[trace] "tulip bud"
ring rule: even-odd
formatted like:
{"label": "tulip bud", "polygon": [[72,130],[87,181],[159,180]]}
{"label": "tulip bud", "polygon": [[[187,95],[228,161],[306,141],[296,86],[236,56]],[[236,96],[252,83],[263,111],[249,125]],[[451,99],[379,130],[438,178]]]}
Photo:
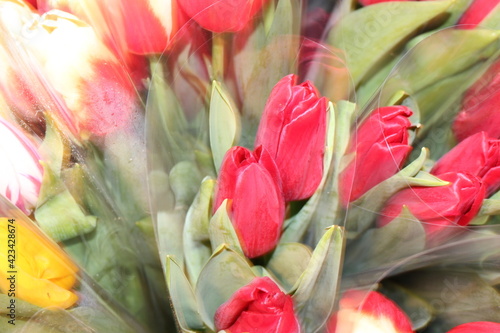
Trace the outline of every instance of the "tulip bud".
{"label": "tulip bud", "polygon": [[467,9],[462,15],[459,20],[457,24],[460,25],[466,25],[460,28],[467,29],[473,29],[478,25],[500,4],[500,0],[473,0]]}
{"label": "tulip bud", "polygon": [[487,195],[494,193],[500,186],[500,140],[489,138],[485,132],[481,132],[469,137],[460,143],[439,159],[432,169],[431,173],[438,176],[441,174],[451,172],[468,173],[480,178],[486,188]]}
{"label": "tulip bud", "polygon": [[500,118],[497,114],[497,110],[500,110],[500,61],[495,62],[472,87],[466,92],[462,101],[462,107],[455,120],[452,127],[454,133],[457,140],[461,141],[470,136],[481,131],[485,131],[490,136],[494,138],[500,138]]}
{"label": "tulip bud", "polygon": [[327,331],[329,333],[410,333],[414,332],[410,321],[406,314],[392,301],[376,291],[367,292],[356,290],[350,290],[345,292],[340,301],[339,310],[328,322]]}
{"label": "tulip bud", "polygon": [[215,32],[236,32],[242,30],[248,23],[261,9],[264,4],[267,0],[215,0],[183,0],[178,3],[185,13],[205,29]]}
{"label": "tulip bud", "polygon": [[296,75],[288,75],[279,81],[273,89],[265,107],[260,123],[255,142],[255,146],[262,145],[273,157],[280,172],[285,200],[290,201],[305,199],[311,196],[317,188],[322,178],[323,172],[323,157],[325,146],[326,131],[327,99],[320,97],[315,87],[308,81],[296,86],[297,79]]}
{"label": "tulip bud", "polygon": [[57,10],[53,10],[39,17],[33,16],[34,21],[25,26],[24,32],[19,38],[21,43],[39,63],[43,76],[57,93],[63,105],[55,111],[59,112],[58,116],[66,122],[67,126],[81,136],[86,137],[92,134],[100,136],[122,129],[131,122],[136,105],[136,94],[135,89],[126,72],[114,56],[97,37],[92,28],[72,15]]}
{"label": "tulip bud", "polygon": [[399,170],[412,149],[409,143],[409,130],[412,124],[408,118],[412,115],[412,111],[404,106],[391,106],[376,109],[361,123],[352,137],[347,153],[354,155],[352,160],[339,175],[339,192],[341,201],[344,206],[351,202],[356,200],[373,187],[393,175]]}
{"label": "tulip bud", "polygon": [[26,214],[29,215],[31,211],[36,205],[42,180],[43,170],[39,162],[40,158],[36,146],[23,132],[4,120],[0,118],[0,151],[3,161],[0,165],[0,193],[8,199]]}
{"label": "tulip bud", "polygon": [[[76,273],[79,269],[62,250],[62,249],[47,238],[26,221],[16,219],[0,218],[0,237],[5,240],[10,239],[11,230],[15,230],[15,247],[18,254],[13,264],[7,259],[12,257],[10,250],[6,243],[0,249],[0,290],[6,294],[13,291],[15,297],[41,307],[56,307],[67,308],[73,305],[78,299],[77,295],[70,290],[76,282]],[[8,279],[12,276],[12,271],[16,272],[13,280]],[[12,289],[12,283],[16,285]]]}
{"label": "tulip bud", "polygon": [[215,325],[217,331],[224,330],[229,333],[249,332],[256,333],[296,333],[300,332],[300,326],[297,318],[294,312],[294,307],[292,298],[286,294],[268,277],[256,278],[249,284],[241,288],[234,293],[229,300],[220,306],[215,314]]}
{"label": "tulip bud", "polygon": [[482,321],[484,322],[472,322],[463,324],[456,327],[447,332],[449,333],[495,333],[500,332],[500,323],[490,322]]}
{"label": "tulip bud", "polygon": [[390,199],[382,210],[378,221],[379,227],[389,223],[401,213],[405,205],[411,213],[415,217],[424,224],[424,228],[429,239],[442,232],[449,227],[458,226],[466,226],[476,215],[480,210],[485,194],[485,188],[479,178],[470,174],[450,172],[438,175],[440,179],[450,182],[452,184],[436,187],[414,187],[405,189],[399,192]]}
{"label": "tulip bud", "polygon": [[229,199],[230,217],[246,257],[252,258],[260,256],[272,250],[278,242],[284,218],[285,204],[279,180],[279,173],[275,163],[269,153],[264,148],[258,147],[253,153],[242,147],[233,147],[226,154],[222,163],[219,175],[215,198],[214,211],[218,208],[225,199]]}

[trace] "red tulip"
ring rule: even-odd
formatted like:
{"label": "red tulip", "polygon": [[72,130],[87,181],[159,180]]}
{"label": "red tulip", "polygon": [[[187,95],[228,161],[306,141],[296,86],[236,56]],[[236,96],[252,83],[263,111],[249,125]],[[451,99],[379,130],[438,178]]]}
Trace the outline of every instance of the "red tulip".
{"label": "red tulip", "polygon": [[341,201],[345,207],[350,202],[356,200],[373,187],[396,173],[402,165],[412,149],[409,144],[409,128],[412,126],[408,117],[412,115],[412,111],[404,106],[392,106],[375,109],[360,125],[352,137],[347,153],[354,155],[352,160],[339,175],[339,192]]}
{"label": "red tulip", "polygon": [[262,145],[273,156],[280,172],[285,200],[290,201],[304,199],[310,197],[318,187],[323,175],[323,157],[325,146],[326,131],[327,101],[325,97],[321,98],[313,85],[308,81],[296,86],[297,79],[296,75],[288,75],[279,81],[273,89],[265,107],[256,137],[255,146]]}
{"label": "red tulip", "polygon": [[500,323],[490,322],[473,322],[469,323],[466,323],[458,326],[447,332],[449,333],[500,333]]}
{"label": "red tulip", "polygon": [[241,31],[248,23],[261,9],[264,4],[267,0],[183,0],[178,3],[186,14],[205,29],[215,32],[234,32]]}
{"label": "red tulip", "polygon": [[300,332],[300,328],[298,320],[295,315],[292,297],[286,294],[268,277],[256,278],[249,284],[236,291],[229,300],[220,306],[216,312],[215,317],[215,325],[217,331],[224,330],[229,333],[239,333],[243,332],[262,333],[296,333]]}
{"label": "red tulip", "polygon": [[490,139],[485,132],[481,132],[469,137],[460,143],[438,160],[432,169],[431,173],[438,176],[444,173],[453,172],[468,173],[480,178],[485,186],[487,191],[487,195],[494,193],[500,186],[500,140]]}
{"label": "red tulip", "polygon": [[225,199],[230,199],[230,216],[244,252],[247,257],[252,258],[260,256],[272,250],[278,242],[284,218],[285,205],[279,180],[279,175],[276,165],[269,153],[260,146],[253,153],[242,147],[233,147],[226,154],[221,166],[215,198],[214,211],[218,208]]}
{"label": "red tulip", "polygon": [[495,62],[472,87],[466,92],[462,101],[462,107],[453,124],[452,128],[456,138],[460,141],[473,134],[484,131],[490,136],[494,138],[500,138],[500,117],[498,117],[497,112],[500,108],[500,61]]}
{"label": "red tulip", "polygon": [[327,328],[327,333],[383,333],[410,333],[414,332],[410,321],[406,314],[392,301],[376,291],[367,292],[355,290],[349,290],[342,296],[339,306],[339,311],[332,317],[328,323]]}
{"label": "red tulip", "polygon": [[473,29],[478,25],[500,4],[500,0],[473,0],[467,9],[462,15],[459,20],[457,24],[462,25],[466,25],[460,28],[467,29]]}
{"label": "red tulip", "polygon": [[448,227],[459,226],[466,226],[476,215],[480,210],[482,202],[485,197],[485,188],[479,178],[469,174],[451,172],[438,175],[440,179],[450,182],[452,184],[436,187],[414,187],[402,190],[392,197],[386,204],[380,214],[379,223],[380,227],[390,222],[401,213],[403,206],[406,206],[409,210],[417,219],[423,223],[428,237],[433,237]]}

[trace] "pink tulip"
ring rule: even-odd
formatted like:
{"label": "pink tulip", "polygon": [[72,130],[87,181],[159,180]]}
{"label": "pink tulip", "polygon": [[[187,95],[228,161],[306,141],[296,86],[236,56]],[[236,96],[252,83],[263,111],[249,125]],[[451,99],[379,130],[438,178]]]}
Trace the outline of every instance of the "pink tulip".
{"label": "pink tulip", "polygon": [[238,236],[245,255],[250,258],[258,257],[272,250],[278,244],[285,213],[285,204],[279,179],[279,173],[274,161],[268,152],[263,147],[258,147],[253,153],[242,147],[233,147],[226,154],[222,163],[219,175],[217,189],[215,197],[214,210],[218,208],[225,199],[229,199],[230,214],[231,220]]}
{"label": "pink tulip", "polygon": [[289,75],[279,81],[273,89],[265,107],[256,137],[255,146],[261,145],[268,150],[275,160],[279,170],[286,202],[309,198],[316,190],[323,176],[323,157],[325,146],[327,110],[327,99],[320,97],[315,87],[308,81],[298,85],[296,83],[298,78],[294,75]]}
{"label": "pink tulip", "polygon": [[36,206],[42,180],[43,170],[39,162],[40,158],[39,154],[35,145],[21,130],[8,123],[8,122],[0,118],[0,152],[3,161],[0,165],[0,193],[28,215],[29,215],[32,209]]}
{"label": "pink tulip", "polygon": [[224,330],[229,333],[239,333],[243,332],[262,333],[300,333],[300,328],[299,323],[294,311],[293,301],[291,297],[287,295],[268,277],[256,278],[249,284],[241,288],[234,293],[229,300],[220,306],[215,315],[215,325],[217,331]]}

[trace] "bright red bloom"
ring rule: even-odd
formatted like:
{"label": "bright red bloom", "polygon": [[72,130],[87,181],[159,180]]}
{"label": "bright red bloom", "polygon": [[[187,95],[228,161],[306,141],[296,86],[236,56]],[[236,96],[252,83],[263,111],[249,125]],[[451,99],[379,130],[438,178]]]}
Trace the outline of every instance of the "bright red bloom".
{"label": "bright red bloom", "polygon": [[328,322],[327,329],[327,333],[369,333],[410,333],[414,332],[410,321],[406,314],[391,300],[376,291],[367,292],[358,290],[350,290],[345,292],[340,301],[339,310]]}
{"label": "bright red bloom", "polygon": [[297,76],[289,75],[279,81],[273,89],[265,107],[260,123],[255,142],[256,146],[262,145],[274,158],[279,169],[283,187],[283,191],[286,201],[291,201],[303,199],[310,197],[318,187],[323,175],[323,158],[326,136],[327,102],[326,98],[320,98],[316,88],[308,81],[296,86]]}
{"label": "bright red bloom", "polygon": [[487,195],[494,193],[500,186],[500,140],[490,139],[485,132],[481,132],[469,137],[460,143],[439,159],[432,169],[431,173],[438,176],[444,173],[453,172],[468,173],[480,178],[485,186],[487,191]]}
{"label": "bright red bloom", "polygon": [[500,333],[500,323],[490,322],[473,322],[469,323],[466,323],[458,326],[447,332],[449,333]]}
{"label": "bright red bloom", "polygon": [[469,174],[451,172],[438,175],[440,179],[450,182],[452,184],[436,187],[414,187],[405,189],[399,192],[390,199],[380,213],[380,217],[378,223],[380,227],[389,223],[400,214],[404,205],[420,221],[424,223],[424,227],[428,236],[433,236],[447,228],[453,226],[466,226],[476,215],[479,211],[485,195],[485,188],[479,178],[473,175]]}
{"label": "bright red bloom", "polygon": [[260,146],[253,153],[242,147],[233,147],[226,154],[221,166],[215,198],[214,211],[218,208],[225,199],[230,199],[230,216],[244,252],[247,257],[252,258],[260,256],[272,250],[278,242],[280,235],[285,213],[285,204],[279,180],[279,173],[274,161],[268,152]]}
{"label": "bright red bloom", "polygon": [[267,0],[183,0],[178,3],[186,14],[205,29],[215,32],[236,32],[242,30],[248,23],[261,9],[264,4]]}
{"label": "bright red bloom", "polygon": [[234,293],[230,299],[219,307],[215,315],[215,325],[217,331],[224,330],[229,333],[239,333],[243,332],[262,333],[296,333],[300,332],[300,328],[298,320],[295,315],[292,298],[286,294],[268,277],[256,278],[249,284],[241,288]]}
{"label": "bright red bloom", "polygon": [[495,62],[472,87],[466,92],[462,101],[462,107],[455,120],[452,127],[455,136],[459,141],[463,140],[469,136],[484,130],[490,136],[494,138],[500,138],[500,117],[498,117],[498,110],[500,110],[500,61]]}
{"label": "bright red bloom", "polygon": [[457,24],[465,24],[465,26],[459,28],[466,29],[473,29],[478,25],[500,4],[500,0],[473,0],[467,9],[462,15]]}
{"label": "bright red bloom", "polygon": [[392,176],[399,170],[412,149],[409,143],[409,129],[412,125],[408,117],[412,116],[412,111],[404,106],[391,106],[376,109],[362,122],[352,137],[347,153],[354,155],[352,160],[339,175],[339,192],[341,201],[344,206],[360,197],[366,192],[376,185]]}

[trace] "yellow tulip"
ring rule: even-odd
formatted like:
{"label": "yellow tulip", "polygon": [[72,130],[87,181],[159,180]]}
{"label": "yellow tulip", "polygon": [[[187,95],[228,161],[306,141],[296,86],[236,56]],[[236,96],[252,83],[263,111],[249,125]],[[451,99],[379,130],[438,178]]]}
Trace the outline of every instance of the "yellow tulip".
{"label": "yellow tulip", "polygon": [[41,307],[56,307],[67,308],[72,306],[79,298],[71,289],[76,283],[76,277],[77,267],[58,245],[52,242],[33,225],[26,221],[18,219],[0,218],[0,290],[10,297],[20,299]]}

